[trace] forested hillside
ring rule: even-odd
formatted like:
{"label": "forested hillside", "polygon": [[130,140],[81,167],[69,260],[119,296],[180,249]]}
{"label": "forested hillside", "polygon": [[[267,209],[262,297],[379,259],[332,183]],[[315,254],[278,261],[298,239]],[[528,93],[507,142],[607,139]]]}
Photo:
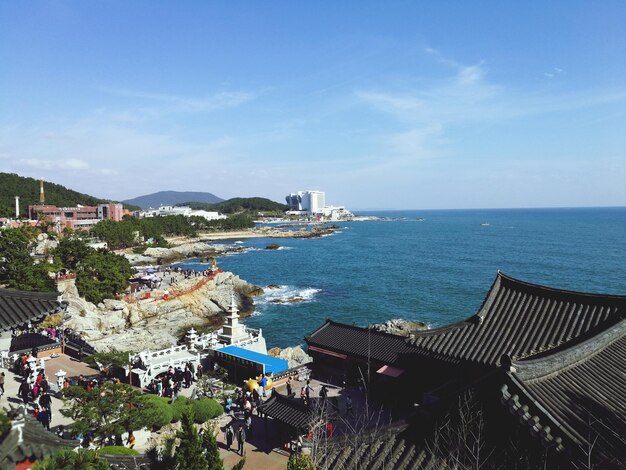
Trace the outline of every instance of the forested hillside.
{"label": "forested hillside", "polygon": [[255,197],[250,198],[233,198],[217,203],[211,204],[195,202],[187,202],[178,205],[188,206],[195,210],[217,211],[222,213],[229,214],[240,212],[284,212],[289,208],[284,204],[278,203],[267,198]]}
{"label": "forested hillside", "polygon": [[177,205],[187,201],[192,201],[206,203],[218,203],[224,200],[211,193],[207,192],[177,191],[162,191],[155,193],[141,196],[123,201],[123,202],[139,206],[144,209],[152,208],[156,208],[162,205]]}
{"label": "forested hillside", "polygon": [[[0,217],[11,217],[15,215],[15,209],[14,196],[20,196],[20,210],[21,216],[27,216],[28,205],[37,204],[39,201],[39,180],[28,177],[24,177],[11,173],[4,173],[0,172]],[[44,184],[46,204],[61,206],[90,205],[109,202],[109,201],[74,191],[61,185],[45,181]],[[125,205],[123,206],[132,210],[134,206]]]}

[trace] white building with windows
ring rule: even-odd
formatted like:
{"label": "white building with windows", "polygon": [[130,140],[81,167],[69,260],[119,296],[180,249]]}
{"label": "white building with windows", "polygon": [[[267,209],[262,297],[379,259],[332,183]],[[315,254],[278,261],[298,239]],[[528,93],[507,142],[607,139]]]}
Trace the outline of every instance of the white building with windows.
{"label": "white building with windows", "polygon": [[187,206],[161,206],[157,209],[149,209],[142,212],[141,217],[148,217],[165,216],[176,215],[182,215],[186,217],[196,216],[205,218],[207,220],[214,220],[225,219],[228,217],[217,212],[201,210],[193,210]]}
{"label": "white building with windows", "polygon": [[286,196],[286,201],[289,208],[288,214],[300,214],[310,216],[317,216],[332,220],[343,220],[351,218],[353,214],[343,206],[336,207],[334,206],[326,206],[325,192],[319,191],[300,191],[296,193],[292,193]]}

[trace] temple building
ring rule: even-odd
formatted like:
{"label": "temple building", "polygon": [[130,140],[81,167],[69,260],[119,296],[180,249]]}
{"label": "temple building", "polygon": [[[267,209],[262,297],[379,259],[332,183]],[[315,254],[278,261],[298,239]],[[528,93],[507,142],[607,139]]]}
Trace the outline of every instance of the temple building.
{"label": "temple building", "polygon": [[[452,325],[413,333],[408,339],[329,321],[305,338],[315,371],[323,376],[341,376],[368,389],[369,395],[404,411],[404,418],[374,435],[356,450],[341,442],[321,460],[319,468],[338,468],[346,464],[374,468],[383,463],[398,468],[435,468],[453,460],[487,468],[498,468],[502,466],[561,468],[624,468],[626,459],[626,296],[590,294],[550,288],[520,281],[499,273],[477,314]],[[466,449],[477,429],[481,437],[482,461]],[[461,447],[458,436],[466,436]]]}

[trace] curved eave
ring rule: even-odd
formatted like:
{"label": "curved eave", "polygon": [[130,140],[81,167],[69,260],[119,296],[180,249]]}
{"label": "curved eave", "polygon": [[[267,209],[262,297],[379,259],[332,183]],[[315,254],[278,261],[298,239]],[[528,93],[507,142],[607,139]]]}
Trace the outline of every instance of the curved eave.
{"label": "curved eave", "polygon": [[567,343],[558,348],[553,349],[546,355],[518,361],[513,361],[512,364],[516,371],[516,376],[523,380],[539,380],[552,374],[566,370],[582,362],[589,360],[601,352],[615,341],[626,335],[626,319],[619,322],[610,328],[579,343],[573,344]]}

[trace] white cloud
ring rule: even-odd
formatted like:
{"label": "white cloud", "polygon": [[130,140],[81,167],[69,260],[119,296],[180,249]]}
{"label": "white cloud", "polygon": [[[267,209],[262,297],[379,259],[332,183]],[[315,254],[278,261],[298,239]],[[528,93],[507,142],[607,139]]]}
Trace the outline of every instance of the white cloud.
{"label": "white cloud", "polygon": [[83,160],[73,158],[56,160],[50,159],[46,159],[26,158],[17,160],[17,168],[24,168],[42,170],[64,171],[85,170],[89,169],[89,164]]}

